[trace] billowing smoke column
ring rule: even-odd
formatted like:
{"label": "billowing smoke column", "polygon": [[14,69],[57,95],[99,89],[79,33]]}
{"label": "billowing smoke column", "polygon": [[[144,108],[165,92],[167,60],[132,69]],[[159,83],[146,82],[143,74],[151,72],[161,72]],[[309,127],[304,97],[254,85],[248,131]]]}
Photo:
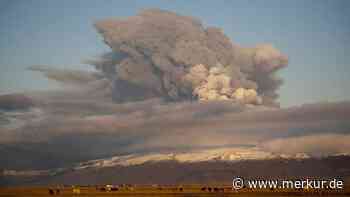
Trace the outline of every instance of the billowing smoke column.
{"label": "billowing smoke column", "polygon": [[189,73],[185,75],[185,80],[189,81],[194,89],[193,96],[197,96],[201,100],[233,100],[241,103],[248,104],[261,104],[262,100],[260,96],[258,96],[255,89],[247,89],[240,87],[235,87],[232,83],[232,78],[226,74],[224,66],[217,66],[211,67],[209,71],[203,64],[199,64],[192,67],[191,68]]}
{"label": "billowing smoke column", "polygon": [[234,44],[230,40],[220,29],[212,27],[205,28],[200,21],[194,18],[156,9],[143,10],[139,15],[123,19],[113,19],[103,20],[95,24],[96,28],[102,35],[106,44],[111,47],[112,51],[96,60],[88,61],[107,76],[113,83],[113,99],[118,102],[134,100],[141,100],[154,97],[161,97],[175,101],[195,99],[204,100],[230,100],[247,104],[279,105],[276,101],[277,95],[276,91],[283,81],[275,76],[276,71],[288,64],[287,57],[267,43],[251,48],[244,48]]}

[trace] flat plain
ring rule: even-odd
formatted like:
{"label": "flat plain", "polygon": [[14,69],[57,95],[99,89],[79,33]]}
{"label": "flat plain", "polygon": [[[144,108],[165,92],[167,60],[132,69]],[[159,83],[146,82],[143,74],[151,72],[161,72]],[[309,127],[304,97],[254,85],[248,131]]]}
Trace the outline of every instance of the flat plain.
{"label": "flat plain", "polygon": [[[309,196],[350,196],[350,187],[337,191],[333,190],[280,190],[256,190],[242,189],[237,191],[230,188],[230,186],[213,186],[191,185],[187,185],[185,186],[138,186],[119,188],[113,191],[108,191],[105,187],[97,186],[84,186],[76,187],[68,186],[60,187],[58,192],[56,187],[43,186],[37,187],[6,187],[0,188],[0,197],[30,197],[39,196],[43,197],[50,196],[84,196],[95,197],[112,196],[145,197],[171,197],[175,196],[196,197],[219,196],[223,197],[236,196]],[[78,191],[73,189],[79,188]]]}

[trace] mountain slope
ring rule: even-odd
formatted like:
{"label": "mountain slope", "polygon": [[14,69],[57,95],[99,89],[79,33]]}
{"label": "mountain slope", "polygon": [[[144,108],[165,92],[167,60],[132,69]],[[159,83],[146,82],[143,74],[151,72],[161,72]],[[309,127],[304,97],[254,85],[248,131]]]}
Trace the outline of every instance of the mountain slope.
{"label": "mountain slope", "polygon": [[24,179],[17,177],[4,177],[3,184],[7,183],[12,185],[19,184],[29,185],[66,184],[79,184],[83,185],[92,184],[105,184],[109,183],[118,184],[124,183],[141,184],[175,184],[198,183],[219,183],[230,184],[233,178],[237,176],[247,178],[283,178],[287,179],[296,178],[308,178],[312,177],[325,178],[337,178],[348,179],[350,176],[350,156],[331,156],[333,157],[321,158],[289,159],[281,158],[262,160],[243,160],[234,162],[222,161],[179,162],[174,160],[151,162],[146,162],[141,164],[124,166],[120,165],[98,168],[94,167],[76,170],[74,169],[63,171],[54,175],[33,177]]}

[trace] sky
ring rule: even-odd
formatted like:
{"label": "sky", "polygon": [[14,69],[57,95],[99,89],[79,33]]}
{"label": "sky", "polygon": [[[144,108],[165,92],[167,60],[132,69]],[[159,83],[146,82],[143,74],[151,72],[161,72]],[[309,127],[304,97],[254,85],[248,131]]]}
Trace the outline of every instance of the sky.
{"label": "sky", "polygon": [[81,0],[74,1],[64,0],[60,1],[28,0],[1,0],[0,5],[0,77],[0,94],[6,93],[57,88],[59,85],[38,74],[25,69],[32,65],[46,65],[55,68],[92,69],[88,66],[83,64],[82,60],[97,56],[109,50],[93,27],[94,22],[105,18],[116,17],[125,17],[135,15],[139,10],[147,8],[159,8],[199,18],[206,25],[220,27],[231,40],[243,46],[253,46],[259,43],[271,43],[289,57],[289,66],[278,74],[286,81],[279,91],[281,106],[290,106],[316,102],[350,100],[349,88],[350,80],[350,58],[347,53],[350,49],[350,1],[345,0],[283,1],[274,0],[266,1],[188,1],[184,0],[180,1],[106,1]]}

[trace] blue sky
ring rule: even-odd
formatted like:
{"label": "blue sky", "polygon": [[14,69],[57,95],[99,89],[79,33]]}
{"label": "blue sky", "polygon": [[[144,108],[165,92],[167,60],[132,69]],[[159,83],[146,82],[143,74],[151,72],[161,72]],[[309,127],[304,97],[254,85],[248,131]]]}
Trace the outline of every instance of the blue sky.
{"label": "blue sky", "polygon": [[46,89],[57,87],[56,83],[49,81],[37,73],[26,71],[26,67],[36,64],[41,64],[61,68],[73,68],[90,69],[85,65],[81,64],[81,60],[101,54],[109,50],[93,27],[94,21],[109,17],[125,17],[134,15],[142,8],[159,8],[174,11],[180,14],[194,16],[202,20],[204,24],[219,27],[235,42],[247,46],[252,46],[259,43],[271,43],[290,57],[290,65],[279,74],[286,80],[279,92],[282,106],[287,106],[324,101],[350,100],[350,53],[350,1],[344,0],[305,0],[291,1],[273,0],[265,1],[261,0],[213,1],[193,1],[183,0],[179,1],[161,0],[144,1],[78,0],[73,1],[67,0],[54,1],[38,0],[0,0],[0,93]]}

